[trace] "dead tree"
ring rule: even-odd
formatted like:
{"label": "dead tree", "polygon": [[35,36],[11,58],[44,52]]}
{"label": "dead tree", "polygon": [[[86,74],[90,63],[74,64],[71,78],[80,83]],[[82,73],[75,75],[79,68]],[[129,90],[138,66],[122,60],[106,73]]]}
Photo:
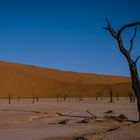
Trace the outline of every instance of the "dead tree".
{"label": "dead tree", "polygon": [[[123,26],[116,32],[111,25],[108,19],[106,19],[107,23],[107,27],[103,27],[108,31],[109,31],[112,36],[117,42],[119,49],[122,54],[126,59],[128,63],[131,76],[132,83],[132,87],[135,93],[137,100],[137,104],[139,116],[139,122],[140,120],[140,84],[138,72],[137,67],[137,63],[140,58],[140,55],[138,55],[134,60],[132,57],[131,52],[133,48],[134,41],[137,33],[137,28],[140,24],[140,22],[136,22],[128,24],[127,24]],[[134,33],[131,39],[130,40],[130,45],[129,49],[126,49],[125,44],[124,46],[122,34],[126,29],[130,29],[128,28],[134,28]]]}
{"label": "dead tree", "polygon": [[78,96],[79,100],[79,101],[83,101],[83,99],[84,101],[83,96]]}
{"label": "dead tree", "polygon": [[35,102],[35,98],[37,97],[33,96],[32,97],[32,104],[36,103]]}
{"label": "dead tree", "polygon": [[129,91],[128,95],[130,103],[134,102],[133,101],[133,96],[131,92]]}
{"label": "dead tree", "polygon": [[135,94],[131,91],[129,91],[128,95],[130,103],[134,103],[135,101]]}
{"label": "dead tree", "polygon": [[113,90],[111,85],[107,85],[107,89],[109,93],[110,98],[110,102],[113,102]]}
{"label": "dead tree", "polygon": [[12,93],[10,92],[8,95],[8,103],[11,104]]}
{"label": "dead tree", "polygon": [[20,101],[20,97],[18,95],[17,99],[18,103]]}
{"label": "dead tree", "polygon": [[97,101],[99,96],[97,92],[95,99],[96,97],[96,101]]}
{"label": "dead tree", "polygon": [[64,94],[63,96],[63,100],[66,101],[67,97],[67,94]]}
{"label": "dead tree", "polygon": [[36,101],[39,102],[39,96],[36,96]]}

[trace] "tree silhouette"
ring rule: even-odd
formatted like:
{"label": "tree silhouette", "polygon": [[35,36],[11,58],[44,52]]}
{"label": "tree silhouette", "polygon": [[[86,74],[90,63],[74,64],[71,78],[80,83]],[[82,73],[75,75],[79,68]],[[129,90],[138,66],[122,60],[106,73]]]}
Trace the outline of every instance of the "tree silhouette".
{"label": "tree silhouette", "polygon": [[128,95],[130,103],[135,102],[135,96],[132,90],[130,91],[129,91]]}
{"label": "tree silhouette", "polygon": [[[131,76],[132,83],[132,87],[135,93],[137,100],[137,104],[139,116],[139,122],[140,120],[140,84],[138,72],[137,67],[137,63],[140,58],[140,55],[138,55],[134,60],[131,55],[131,51],[132,51],[135,38],[137,34],[137,26],[139,26],[140,24],[140,22],[133,22],[135,23],[126,24],[119,29],[118,32],[115,31],[111,25],[108,19],[106,19],[107,25],[108,26],[103,28],[110,32],[113,38],[117,41],[119,49],[122,54],[126,59],[128,63]],[[123,41],[122,34],[126,29],[130,29],[128,28],[134,28],[134,33],[131,39],[130,40],[130,45],[129,49],[126,49],[126,48]]]}
{"label": "tree silhouette", "polygon": [[39,102],[39,96],[36,96],[36,101]]}
{"label": "tree silhouette", "polygon": [[109,93],[110,98],[110,102],[113,102],[113,92],[112,85],[107,85],[107,89]]}
{"label": "tree silhouette", "polygon": [[35,98],[37,97],[33,96],[32,97],[32,104],[36,103],[35,102]]}
{"label": "tree silhouette", "polygon": [[63,100],[66,101],[66,100],[68,96],[69,95],[65,94],[63,96]]}
{"label": "tree silhouette", "polygon": [[12,93],[10,92],[8,95],[8,103],[11,104]]}

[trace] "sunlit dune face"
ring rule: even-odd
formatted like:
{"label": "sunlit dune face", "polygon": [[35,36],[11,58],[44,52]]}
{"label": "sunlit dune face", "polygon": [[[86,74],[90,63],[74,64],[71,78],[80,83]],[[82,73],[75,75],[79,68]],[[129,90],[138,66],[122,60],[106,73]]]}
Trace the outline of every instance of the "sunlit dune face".
{"label": "sunlit dune face", "polygon": [[107,96],[107,92],[108,92],[106,88],[107,85],[111,85],[113,89],[114,94],[119,93],[120,96],[124,96],[127,95],[127,94],[130,89],[130,78],[126,77],[108,76],[104,75],[90,74],[86,74],[71,72],[67,72],[56,70],[37,67],[33,66],[23,65],[11,63],[4,62],[0,62],[0,89],[1,93],[0,96],[6,99],[10,92],[12,96],[12,98],[23,98],[35,96],[44,97],[56,97],[57,95],[62,96],[65,94],[69,97],[75,97],[79,96],[88,97],[94,97],[98,94],[100,95]]}

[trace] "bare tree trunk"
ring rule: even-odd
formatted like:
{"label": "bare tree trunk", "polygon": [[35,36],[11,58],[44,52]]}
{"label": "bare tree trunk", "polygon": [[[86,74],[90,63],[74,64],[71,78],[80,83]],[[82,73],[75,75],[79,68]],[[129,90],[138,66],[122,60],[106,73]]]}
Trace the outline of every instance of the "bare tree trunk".
{"label": "bare tree trunk", "polygon": [[9,93],[8,96],[8,103],[11,104],[12,93]]}
{"label": "bare tree trunk", "polygon": [[20,101],[20,97],[18,95],[17,101],[19,102]]}
{"label": "bare tree trunk", "polygon": [[[140,120],[140,84],[137,68],[137,62],[140,58],[140,55],[138,55],[136,59],[132,59],[131,54],[131,52],[133,48],[133,43],[137,33],[137,26],[140,26],[140,22],[136,22],[129,24],[127,24],[121,27],[118,31],[117,33],[112,27],[108,19],[106,19],[107,23],[107,27],[105,27],[103,28],[110,32],[113,37],[117,41],[119,49],[122,54],[126,58],[128,63],[131,76],[132,83],[132,87],[135,93],[137,100],[137,104],[139,116],[139,122]],[[130,45],[129,49],[126,49],[123,42],[122,33],[123,33],[125,29],[131,28],[132,27],[134,28],[134,32],[133,36],[130,41]]]}
{"label": "bare tree trunk", "polygon": [[35,97],[33,95],[32,100],[32,104],[36,103],[35,102]]}
{"label": "bare tree trunk", "polygon": [[136,63],[131,63],[133,64],[129,63],[129,66],[131,74],[132,83],[132,87],[136,95],[137,99],[137,103],[139,116],[139,122],[140,120],[140,84],[138,76],[137,68]]}
{"label": "bare tree trunk", "polygon": [[39,96],[36,96],[36,101],[39,102]]}
{"label": "bare tree trunk", "polygon": [[111,93],[110,96],[110,102],[113,102],[113,97]]}
{"label": "bare tree trunk", "polygon": [[66,101],[67,97],[67,94],[64,94],[63,96],[63,100]]}
{"label": "bare tree trunk", "polygon": [[95,99],[96,97],[96,102],[98,100],[99,94],[100,93],[97,93]]}
{"label": "bare tree trunk", "polygon": [[129,91],[128,95],[130,103],[132,103],[133,99],[132,98],[132,93],[130,92]]}
{"label": "bare tree trunk", "polygon": [[107,87],[110,97],[110,102],[113,102],[113,93],[112,86],[111,85],[107,85]]}
{"label": "bare tree trunk", "polygon": [[11,97],[8,97],[9,105],[11,102]]}

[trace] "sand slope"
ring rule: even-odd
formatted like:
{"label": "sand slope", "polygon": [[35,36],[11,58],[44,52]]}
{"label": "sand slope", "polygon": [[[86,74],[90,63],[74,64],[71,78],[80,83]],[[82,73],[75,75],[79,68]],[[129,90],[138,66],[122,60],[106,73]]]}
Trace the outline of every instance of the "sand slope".
{"label": "sand slope", "polygon": [[108,95],[107,92],[106,85],[111,84],[112,84],[114,96],[118,93],[121,97],[127,95],[129,90],[130,90],[130,78],[126,77],[115,76],[111,76],[92,74],[87,74],[72,72],[67,72],[51,69],[43,68],[32,66],[27,65],[19,64],[4,62],[0,62],[0,97],[3,98],[7,98],[8,94],[11,93],[14,99],[18,97],[23,98],[35,96],[44,97],[56,97],[59,93],[60,97],[66,94],[70,97],[83,96],[90,97],[94,97],[98,94],[99,95]]}

